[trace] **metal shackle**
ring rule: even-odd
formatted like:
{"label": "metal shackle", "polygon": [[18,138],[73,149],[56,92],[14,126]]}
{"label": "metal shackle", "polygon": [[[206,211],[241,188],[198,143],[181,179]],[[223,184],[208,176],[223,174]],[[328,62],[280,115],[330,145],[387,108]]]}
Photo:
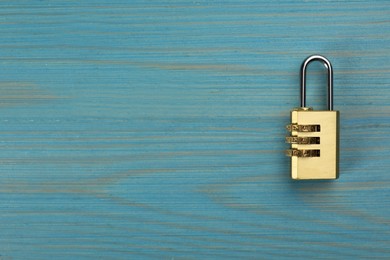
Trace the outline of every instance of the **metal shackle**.
{"label": "metal shackle", "polygon": [[301,107],[306,107],[306,74],[307,66],[313,61],[318,61],[322,62],[327,69],[328,73],[328,89],[327,102],[328,110],[333,110],[333,71],[332,66],[329,60],[323,56],[319,55],[312,55],[305,59],[301,67]]}

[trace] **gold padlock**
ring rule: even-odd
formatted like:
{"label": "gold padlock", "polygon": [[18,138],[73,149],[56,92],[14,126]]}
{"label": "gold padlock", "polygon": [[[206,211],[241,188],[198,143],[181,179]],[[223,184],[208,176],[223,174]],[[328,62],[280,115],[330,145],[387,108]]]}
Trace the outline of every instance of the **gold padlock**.
{"label": "gold padlock", "polygon": [[[337,179],[339,175],[338,171],[339,151],[339,111],[333,110],[333,70],[330,61],[325,57],[318,55],[311,55],[303,63],[301,67],[301,107],[291,110],[291,124],[287,125],[287,130],[291,132],[291,136],[286,137],[286,142],[291,144],[291,149],[286,150],[286,154],[291,157],[291,178],[297,180],[324,179]],[[327,69],[328,73],[328,92],[327,101],[328,111],[315,111],[310,107],[306,107],[306,72],[307,66],[313,61],[319,61],[323,63]]]}

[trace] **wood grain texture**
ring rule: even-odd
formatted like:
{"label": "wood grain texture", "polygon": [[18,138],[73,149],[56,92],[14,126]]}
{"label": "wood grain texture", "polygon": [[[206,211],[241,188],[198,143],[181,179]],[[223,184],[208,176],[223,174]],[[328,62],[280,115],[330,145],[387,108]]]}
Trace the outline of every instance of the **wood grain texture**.
{"label": "wood grain texture", "polygon": [[[390,259],[390,19],[390,1],[140,1],[23,1],[0,1],[0,259],[321,259]],[[340,179],[336,181],[294,182],[289,179],[289,159],[283,155],[285,127],[289,120],[289,111],[299,104],[299,67],[304,58],[313,53],[325,55],[332,61],[335,72],[335,108],[341,112],[341,136]],[[311,64],[308,82],[308,104],[318,108],[325,108],[325,78],[320,64]]]}

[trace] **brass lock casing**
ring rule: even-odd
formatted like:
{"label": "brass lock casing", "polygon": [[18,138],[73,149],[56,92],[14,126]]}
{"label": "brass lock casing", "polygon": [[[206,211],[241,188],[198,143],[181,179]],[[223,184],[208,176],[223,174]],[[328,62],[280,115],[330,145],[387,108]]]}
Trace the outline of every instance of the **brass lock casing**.
{"label": "brass lock casing", "polygon": [[[301,107],[291,110],[291,124],[287,125],[287,130],[292,134],[286,137],[286,142],[291,144],[291,149],[286,150],[286,154],[291,157],[291,178],[297,180],[333,179],[337,179],[339,175],[339,111],[333,111],[333,71],[331,63],[325,57],[318,55],[311,55],[303,63],[301,69]],[[328,71],[328,110],[324,111],[316,111],[306,106],[306,70],[309,63],[316,60],[323,62]]]}
{"label": "brass lock casing", "polygon": [[286,152],[291,156],[291,178],[297,180],[324,179],[338,179],[338,169],[339,117],[339,111],[314,111],[309,108],[298,108],[291,111],[291,125],[286,126],[291,132],[291,137],[286,137],[286,141],[291,144],[291,149]]}

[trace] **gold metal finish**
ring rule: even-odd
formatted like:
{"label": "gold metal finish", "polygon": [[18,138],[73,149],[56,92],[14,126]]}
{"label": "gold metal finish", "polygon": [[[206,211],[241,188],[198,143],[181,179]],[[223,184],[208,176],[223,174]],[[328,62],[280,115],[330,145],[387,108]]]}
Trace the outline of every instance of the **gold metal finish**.
{"label": "gold metal finish", "polygon": [[292,110],[296,111],[311,111],[314,109],[311,107],[297,107]]}
{"label": "gold metal finish", "polygon": [[301,157],[319,157],[320,155],[320,151],[319,149],[309,150],[303,150],[293,149],[289,149],[287,150],[286,151],[286,155],[292,157],[292,156]]}
{"label": "gold metal finish", "polygon": [[[295,123],[294,123],[286,126],[286,129],[291,132],[295,132],[293,131],[300,132],[319,132],[320,130],[320,125],[299,125]],[[294,111],[296,111],[295,109]]]}
{"label": "gold metal finish", "polygon": [[[291,131],[292,136],[285,139],[291,142],[291,149],[286,152],[288,156],[291,156],[291,177],[294,179],[334,179],[338,178],[338,129],[339,111],[317,111],[293,110],[291,113],[291,119],[292,125],[320,125],[320,132],[309,132]],[[319,140],[319,143],[313,142],[313,140]]]}
{"label": "gold metal finish", "polygon": [[293,136],[290,136],[286,137],[286,143],[297,144],[320,144],[320,137],[303,137]]}

